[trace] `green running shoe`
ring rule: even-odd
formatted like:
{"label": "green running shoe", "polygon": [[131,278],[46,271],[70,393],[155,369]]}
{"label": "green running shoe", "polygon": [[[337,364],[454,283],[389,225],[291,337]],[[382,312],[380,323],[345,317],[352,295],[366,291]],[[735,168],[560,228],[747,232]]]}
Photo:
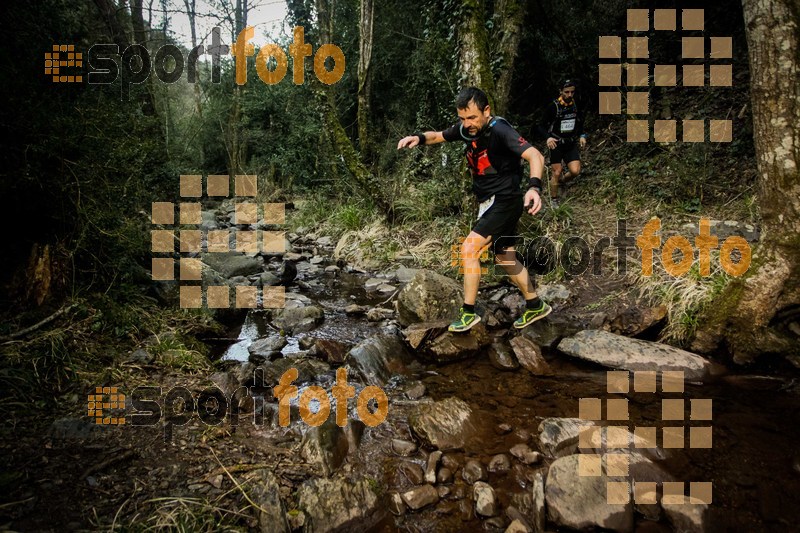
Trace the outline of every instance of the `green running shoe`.
{"label": "green running shoe", "polygon": [[524,328],[532,323],[549,315],[552,309],[546,302],[542,301],[542,305],[537,309],[525,309],[523,313],[513,324],[514,327],[518,329]]}
{"label": "green running shoe", "polygon": [[448,330],[452,332],[463,332],[468,330],[481,321],[481,317],[475,313],[468,313],[462,307],[460,310],[460,317],[449,326]]}

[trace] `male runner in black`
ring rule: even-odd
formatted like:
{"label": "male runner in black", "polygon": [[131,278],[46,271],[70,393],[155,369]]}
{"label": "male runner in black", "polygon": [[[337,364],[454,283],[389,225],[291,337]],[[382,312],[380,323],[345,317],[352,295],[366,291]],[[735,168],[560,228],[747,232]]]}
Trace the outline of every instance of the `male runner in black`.
{"label": "male runner in black", "polygon": [[[579,176],[581,170],[580,149],[584,149],[586,142],[586,135],[583,130],[584,115],[578,108],[574,100],[575,90],[575,83],[567,79],[561,86],[559,97],[553,100],[544,110],[543,124],[538,129],[541,136],[547,139],[547,146],[550,150],[550,162],[552,170],[550,182],[550,191],[551,201],[554,206],[558,206],[559,181],[566,183]],[[564,161],[568,167],[568,173],[562,175]]]}
{"label": "male runner in black", "polygon": [[[459,318],[450,325],[449,331],[467,331],[482,319],[474,310],[480,279],[480,252],[488,246],[494,245],[495,262],[504,268],[512,281],[521,291],[526,301],[526,309],[514,323],[515,328],[522,328],[550,313],[552,308],[538,297],[527,270],[517,259],[514,247],[516,240],[516,227],[524,206],[532,216],[541,209],[541,177],[544,167],[544,159],[541,153],[516,132],[506,120],[492,115],[486,94],[478,88],[470,87],[461,91],[455,101],[460,122],[443,131],[431,131],[405,137],[398,142],[398,149],[448,142],[461,141],[466,145],[466,156],[473,178],[473,190],[480,205],[477,222],[461,247],[461,254],[464,270],[464,301]],[[520,158],[528,161],[530,169],[528,191],[523,194],[520,188],[521,174]]]}

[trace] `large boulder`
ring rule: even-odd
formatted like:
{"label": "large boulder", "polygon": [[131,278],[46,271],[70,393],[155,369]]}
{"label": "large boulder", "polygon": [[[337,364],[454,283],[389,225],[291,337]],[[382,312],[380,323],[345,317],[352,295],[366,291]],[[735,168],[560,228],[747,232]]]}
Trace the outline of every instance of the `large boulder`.
{"label": "large boulder", "polygon": [[352,348],[346,357],[346,364],[361,376],[365,382],[370,385],[383,386],[395,375],[407,373],[406,365],[411,362],[411,358],[402,342],[395,336],[381,334],[367,339]]}
{"label": "large boulder", "polygon": [[265,469],[255,470],[251,475],[250,495],[258,509],[260,531],[264,533],[288,533],[290,530],[286,516],[286,512],[280,497],[280,485],[277,478],[272,471]]}
{"label": "large boulder", "polygon": [[709,377],[714,369],[710,361],[690,352],[659,343],[630,338],[599,330],[583,330],[571,337],[563,339],[558,345],[559,350],[569,355],[608,367],[633,371],[683,371],[685,379],[691,381],[701,381]]}
{"label": "large boulder", "polygon": [[491,341],[483,323],[479,323],[466,332],[456,333],[447,331],[450,320],[440,320],[413,324],[406,329],[403,333],[409,345],[424,358],[439,363],[445,363],[464,359],[475,355],[483,348],[489,345]]}
{"label": "large boulder", "polygon": [[453,396],[440,401],[422,404],[418,405],[408,418],[411,430],[428,446],[444,451],[459,449],[463,449],[466,443],[476,430],[475,415],[467,403]]}
{"label": "large boulder", "polygon": [[552,457],[558,457],[571,454],[576,451],[578,446],[581,428],[589,426],[595,426],[594,422],[585,420],[578,418],[546,418],[538,425],[540,448],[543,452]]}
{"label": "large boulder", "polygon": [[290,306],[288,302],[286,307],[276,312],[273,320],[276,325],[287,331],[294,333],[306,332],[312,330],[324,320],[324,313],[321,308],[313,305],[303,305],[292,301]]}
{"label": "large boulder", "polygon": [[511,339],[510,343],[520,365],[533,374],[542,376],[551,375],[552,371],[542,355],[540,347],[528,338],[522,336],[518,336]]}
{"label": "large boulder", "polygon": [[629,498],[627,503],[608,503],[607,477],[579,475],[579,455],[570,455],[556,460],[550,466],[546,481],[545,492],[546,504],[550,520],[560,526],[578,530],[593,528],[600,528],[623,532],[633,531],[633,506]]}
{"label": "large boulder", "polygon": [[259,257],[249,257],[243,254],[235,252],[228,252],[226,253],[205,253],[201,256],[202,262],[226,279],[228,279],[238,276],[247,276],[260,273],[263,269],[263,259]]}
{"label": "large boulder", "polygon": [[381,503],[376,483],[365,479],[353,483],[341,476],[335,476],[331,478],[318,478],[307,481],[298,490],[298,504],[309,519],[305,529],[308,533],[355,531],[365,531],[375,526],[385,515],[386,506]]}
{"label": "large boulder", "polygon": [[419,270],[413,278],[400,292],[397,299],[398,319],[401,325],[406,326],[414,323],[444,319],[455,319],[463,302],[462,289],[456,281],[428,270]]}
{"label": "large boulder", "polygon": [[303,438],[301,448],[301,456],[309,463],[319,468],[324,475],[329,476],[342,465],[348,453],[349,448],[348,437],[344,430],[336,424],[335,418],[332,414],[322,425],[308,429]]}

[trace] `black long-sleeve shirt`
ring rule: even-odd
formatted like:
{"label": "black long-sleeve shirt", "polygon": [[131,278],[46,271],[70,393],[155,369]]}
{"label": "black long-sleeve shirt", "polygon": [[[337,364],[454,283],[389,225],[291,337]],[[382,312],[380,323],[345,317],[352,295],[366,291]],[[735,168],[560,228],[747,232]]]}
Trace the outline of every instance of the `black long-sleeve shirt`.
{"label": "black long-sleeve shirt", "polygon": [[560,97],[550,102],[544,110],[542,123],[537,128],[537,132],[540,137],[546,139],[551,136],[561,139],[570,140],[574,140],[584,134],[584,116],[583,112],[579,110],[574,100],[569,104],[565,104]]}

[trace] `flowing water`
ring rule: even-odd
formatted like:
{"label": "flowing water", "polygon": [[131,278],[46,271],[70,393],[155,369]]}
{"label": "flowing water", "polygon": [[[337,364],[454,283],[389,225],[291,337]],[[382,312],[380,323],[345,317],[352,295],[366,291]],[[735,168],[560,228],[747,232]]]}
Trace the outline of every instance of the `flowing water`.
{"label": "flowing water", "polygon": [[[383,475],[390,491],[407,490],[412,485],[396,471],[401,461],[412,461],[424,467],[426,451],[409,458],[395,457],[386,446],[392,438],[411,438],[406,417],[415,402],[400,400],[403,385],[418,379],[427,387],[427,401],[455,396],[469,403],[478,416],[478,432],[461,452],[449,453],[463,465],[466,459],[475,458],[486,464],[494,454],[507,453],[513,445],[524,442],[537,449],[537,426],[546,417],[577,417],[579,398],[628,397],[630,431],[635,427],[685,426],[687,440],[692,426],[712,426],[712,448],[665,450],[666,458],[659,464],[679,482],[712,482],[713,500],[709,508],[708,526],[710,531],[797,531],[800,517],[800,388],[791,378],[728,375],[711,384],[686,384],[684,394],[631,392],[624,395],[606,393],[606,369],[554,353],[545,353],[554,373],[551,377],[535,377],[525,370],[501,371],[491,365],[486,352],[470,359],[441,366],[418,364],[411,375],[394,381],[387,387],[391,400],[387,422],[367,432],[356,460],[364,474]],[[341,310],[350,303],[373,305],[386,301],[389,295],[364,292],[364,276],[342,272],[318,276],[317,287],[304,293],[325,310],[325,322],[306,336],[335,339],[353,344],[379,332],[380,326],[361,317],[350,317]],[[472,531],[482,529],[481,520],[447,496],[434,506],[397,518],[390,516],[377,528],[382,531]],[[545,473],[550,459],[539,465],[525,466],[509,456],[514,466],[509,472],[489,474],[488,482],[496,491],[501,512],[509,505],[512,495],[528,489],[537,469]],[[258,312],[250,312],[242,326],[239,341],[224,352],[225,359],[247,360],[247,346],[255,339],[276,332]],[[663,421],[661,399],[684,398],[686,415],[684,421]],[[713,418],[709,423],[689,420],[691,399],[712,399]],[[657,523],[637,516],[637,531],[672,531],[664,516]],[[298,352],[298,338],[290,337],[284,353]],[[509,424],[513,430],[502,435],[497,427],[500,423]]]}

